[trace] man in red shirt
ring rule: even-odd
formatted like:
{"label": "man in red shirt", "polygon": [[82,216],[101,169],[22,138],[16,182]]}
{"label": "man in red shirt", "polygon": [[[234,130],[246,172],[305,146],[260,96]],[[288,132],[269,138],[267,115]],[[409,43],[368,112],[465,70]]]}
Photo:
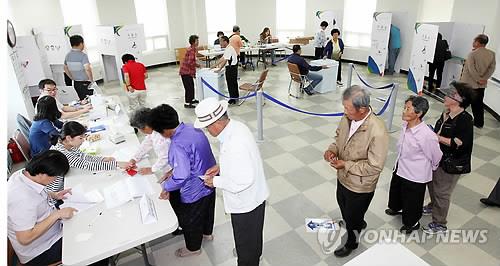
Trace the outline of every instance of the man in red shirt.
{"label": "man in red shirt", "polygon": [[125,54],[122,56],[123,68],[122,66],[123,74],[123,78],[126,88],[126,93],[128,97],[129,101],[129,111],[134,111],[142,107],[146,107],[146,97],[147,97],[145,81],[148,77],[145,66],[141,63],[135,61],[135,57],[130,54]]}
{"label": "man in red shirt", "polygon": [[185,101],[184,108],[195,108],[195,104],[199,101],[194,99],[194,83],[193,79],[196,73],[196,67],[200,67],[196,60],[197,50],[199,43],[199,37],[196,35],[191,35],[189,38],[190,47],[188,47],[186,52],[185,57],[180,66],[179,73],[181,77],[185,91]]}

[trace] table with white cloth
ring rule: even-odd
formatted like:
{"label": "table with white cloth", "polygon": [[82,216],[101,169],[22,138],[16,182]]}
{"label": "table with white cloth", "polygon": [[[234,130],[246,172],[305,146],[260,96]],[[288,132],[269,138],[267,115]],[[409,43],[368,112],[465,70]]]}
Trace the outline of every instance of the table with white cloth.
{"label": "table with white cloth", "polygon": [[380,266],[398,266],[402,265],[409,266],[431,266],[408,249],[399,243],[395,242],[390,242],[388,243],[382,242],[374,245],[359,255],[355,257],[345,264],[343,266],[359,266],[363,265]]}
{"label": "table with white cloth", "polygon": [[324,93],[336,90],[336,86],[338,67],[339,62],[331,59],[319,59],[317,60],[312,60],[310,63],[311,66],[328,66],[328,68],[313,72],[319,74],[323,77],[321,82],[313,89],[320,93]]}
{"label": "table with white cloth", "polygon": [[[157,177],[153,175],[143,175],[138,174],[133,177],[148,180],[155,193],[146,196],[152,200],[157,217],[157,223],[143,224],[139,204],[140,197],[114,208],[107,209],[104,201],[88,209],[76,213],[74,217],[64,221],[63,230],[63,238],[62,261],[64,265],[87,265],[112,256],[135,247],[141,247],[145,264],[148,264],[146,249],[144,244],[148,242],[173,232],[178,226],[177,218],[168,200],[160,200],[158,197],[161,191],[161,187],[157,182]],[[140,144],[133,130],[128,124],[128,118],[126,114],[115,115],[113,111],[108,109],[108,114],[106,118],[97,120],[94,124],[106,124],[107,130],[99,132],[102,136],[101,140],[91,144],[97,146],[99,150],[99,155],[106,156],[114,155],[121,158],[115,158],[119,161],[129,160]],[[72,169],[65,177],[65,188],[71,188],[81,184],[85,193],[97,189],[102,193],[103,189],[117,182],[129,177],[123,173],[124,170],[94,172]],[[114,132],[119,132],[125,136],[126,141],[115,145],[107,137]],[[137,165],[140,167],[149,166],[150,162],[146,158]]]}

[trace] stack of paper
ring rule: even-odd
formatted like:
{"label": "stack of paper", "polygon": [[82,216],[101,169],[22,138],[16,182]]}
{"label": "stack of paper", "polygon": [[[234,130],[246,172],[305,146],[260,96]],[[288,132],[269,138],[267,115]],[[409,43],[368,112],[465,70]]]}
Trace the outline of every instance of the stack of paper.
{"label": "stack of paper", "polygon": [[64,204],[60,206],[61,208],[70,207],[74,208],[81,212],[92,207],[98,203],[103,201],[104,199],[99,191],[95,190],[85,193],[81,185],[78,185],[71,189],[71,194],[64,200]]}
{"label": "stack of paper", "polygon": [[143,196],[144,195],[150,195],[154,193],[154,191],[149,180],[147,178],[135,177],[130,177],[125,180],[120,181],[108,187],[103,190],[104,198],[106,205],[108,209],[114,208],[122,205],[130,201],[134,198]]}

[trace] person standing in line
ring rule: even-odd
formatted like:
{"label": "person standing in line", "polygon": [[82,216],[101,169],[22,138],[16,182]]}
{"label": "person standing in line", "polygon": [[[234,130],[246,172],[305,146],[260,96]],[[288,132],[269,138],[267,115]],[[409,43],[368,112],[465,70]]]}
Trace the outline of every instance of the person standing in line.
{"label": "person standing in line", "polygon": [[328,26],[328,22],[324,21],[323,20],[320,24],[320,28],[316,33],[314,39],[315,54],[314,59],[321,59],[323,55],[324,48],[326,44],[327,40],[325,30]]}
{"label": "person standing in line", "polygon": [[93,94],[92,90],[87,89],[93,81],[94,81],[92,71],[91,65],[87,54],[83,52],[85,46],[83,37],[79,35],[74,35],[70,37],[70,43],[72,48],[70,52],[66,55],[64,62],[64,71],[69,78],[73,81],[73,85],[81,101],[84,100],[87,96]]}
{"label": "person standing in line", "polygon": [[217,72],[222,70],[225,66],[225,73],[229,94],[231,98],[228,103],[232,105],[237,104],[237,98],[239,98],[239,89],[237,80],[238,72],[238,65],[237,52],[235,48],[230,44],[230,39],[226,36],[221,36],[221,47],[225,48],[223,56],[219,60],[212,68],[213,69],[218,67]]}
{"label": "person standing in line", "polygon": [[[428,90],[431,92],[435,92],[435,88],[440,86],[441,86],[443,70],[444,69],[445,61],[451,58],[451,52],[449,51],[449,47],[447,41],[443,39],[441,33],[438,33],[435,51],[433,62],[428,62],[429,67],[428,84]],[[436,82],[436,87],[434,85],[434,77],[435,73],[437,77]]]}
{"label": "person standing in line", "polygon": [[129,108],[131,112],[135,111],[142,107],[146,107],[146,100],[147,96],[145,80],[149,77],[145,66],[141,63],[136,61],[134,56],[131,54],[124,54],[122,57],[123,66],[122,68],[124,81],[126,88],[126,93],[129,100]]}
{"label": "person standing in line", "polygon": [[402,113],[403,123],[402,128],[398,142],[398,155],[391,180],[389,193],[388,208],[385,213],[392,216],[397,215],[402,215],[403,226],[399,230],[407,235],[421,227],[419,221],[422,215],[421,207],[424,202],[425,192],[427,183],[432,180],[432,171],[437,169],[442,156],[437,136],[433,131],[423,120],[423,119],[429,108],[429,103],[425,98],[418,96],[411,96],[405,100],[405,106]]}
{"label": "person standing in line", "polygon": [[386,75],[393,75],[395,71],[395,66],[399,52],[401,48],[401,42],[400,29],[396,26],[392,24],[391,23],[390,30],[389,42],[388,57],[388,69],[383,73]]}
{"label": "person standing in line", "polygon": [[491,77],[495,70],[496,64],[495,53],[491,50],[487,49],[486,46],[489,40],[488,36],[484,34],[480,34],[474,38],[472,51],[468,55],[463,67],[462,74],[460,81],[468,84],[473,90],[471,106],[474,119],[474,126],[481,129],[484,125],[484,103],[483,105],[484,93],[488,79]]}
{"label": "person standing in line", "polygon": [[342,86],[344,85],[341,81],[341,58],[343,54],[344,49],[344,45],[343,41],[340,37],[339,39],[340,33],[341,32],[337,29],[332,29],[331,33],[332,37],[332,38],[327,44],[324,51],[324,57],[332,59],[338,61],[337,81],[337,85]]}
{"label": "person standing in line", "polygon": [[194,79],[196,75],[196,68],[200,66],[197,61],[196,56],[199,43],[199,37],[196,35],[191,35],[189,38],[190,47],[188,47],[186,52],[185,57],[181,64],[179,72],[185,91],[185,99],[184,108],[195,108],[195,106],[199,101],[195,99],[194,83]]}
{"label": "person standing in line", "polygon": [[269,195],[262,159],[257,145],[251,132],[245,124],[229,118],[227,113],[228,105],[227,101],[220,101],[212,97],[204,100],[196,107],[195,111],[197,118],[194,125],[197,128],[206,128],[211,135],[219,140],[221,144],[221,151],[219,159],[219,164],[209,168],[205,174],[204,181],[205,185],[222,189],[223,193],[225,212],[230,214],[239,266],[258,266],[260,257],[262,255],[265,202]]}
{"label": "person standing in line", "polygon": [[347,240],[345,244],[334,251],[336,257],[345,257],[358,247],[360,232],[368,226],[364,218],[373,197],[377,182],[384,167],[388,149],[389,137],[383,121],[374,114],[370,106],[370,96],[368,91],[357,84],[348,88],[343,92],[342,101],[344,108],[344,114],[336,131],[335,142],[330,145],[324,154],[324,160],[337,170],[337,187],[336,198],[346,225],[347,235]]}

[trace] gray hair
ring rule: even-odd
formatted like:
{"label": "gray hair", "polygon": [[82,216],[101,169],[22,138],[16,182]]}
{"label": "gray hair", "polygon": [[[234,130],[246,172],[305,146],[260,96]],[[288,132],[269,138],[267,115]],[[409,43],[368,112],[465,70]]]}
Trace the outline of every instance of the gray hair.
{"label": "gray hair", "polygon": [[137,110],[131,115],[130,122],[129,120],[131,126],[138,129],[143,129],[147,126],[150,126],[150,122],[151,114],[152,110],[149,108],[141,108]]}
{"label": "gray hair", "polygon": [[233,28],[233,32],[237,32],[240,31],[240,27],[238,25],[234,25]]}
{"label": "gray hair", "polygon": [[428,101],[424,97],[418,96],[412,96],[414,95],[410,96],[405,100],[405,105],[407,102],[411,102],[415,113],[420,114],[419,117],[421,119],[423,118],[429,109],[429,105]]}
{"label": "gray hair", "polygon": [[363,107],[369,108],[370,104],[370,95],[369,91],[362,87],[358,85],[354,85],[350,87],[346,89],[345,89],[342,95],[342,99],[345,101],[351,99],[352,103],[356,110],[358,110]]}

